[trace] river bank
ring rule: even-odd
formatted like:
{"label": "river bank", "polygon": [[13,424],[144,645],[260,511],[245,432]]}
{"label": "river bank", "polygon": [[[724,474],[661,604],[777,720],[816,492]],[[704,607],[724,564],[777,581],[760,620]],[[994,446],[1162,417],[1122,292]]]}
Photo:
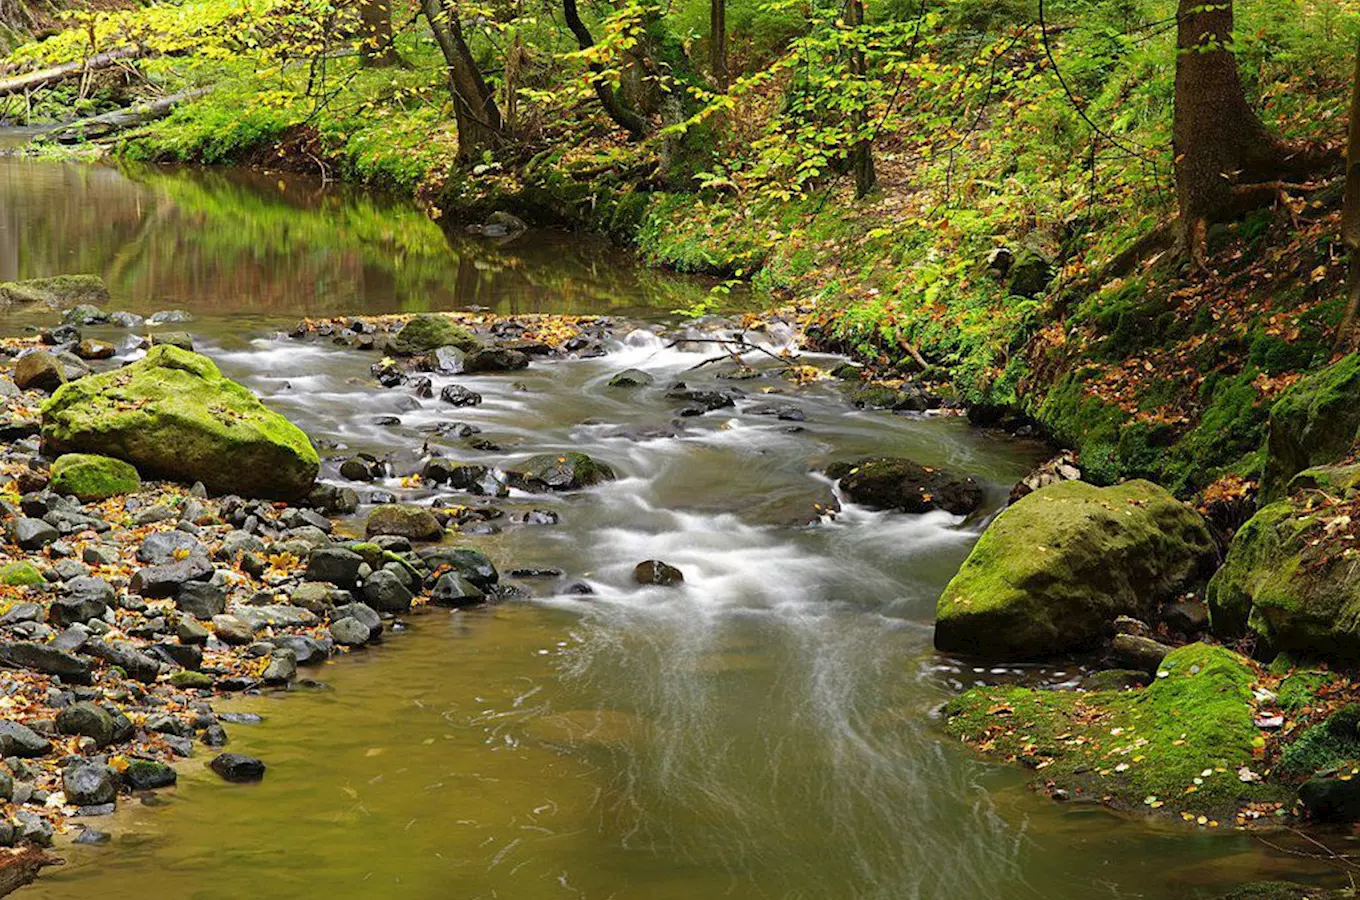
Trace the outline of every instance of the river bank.
{"label": "river bank", "polygon": [[[378,360],[372,359],[370,351],[358,350],[347,350],[338,348],[332,351],[328,349],[320,355],[306,357],[310,362],[297,371],[295,375],[276,378],[269,383],[274,384],[276,389],[282,391],[280,396],[286,404],[285,408],[289,409],[300,415],[311,415],[307,411],[311,404],[304,401],[306,394],[290,394],[285,384],[296,382],[299,389],[308,382],[298,380],[307,376],[309,368],[323,366],[322,360],[329,358],[324,353],[355,353],[362,362],[347,376],[367,379],[374,377],[368,371],[369,367]],[[913,420],[908,417],[892,415],[885,411],[876,413],[871,412],[851,414],[849,418],[838,418],[834,419],[834,424],[829,430],[821,429],[816,432],[822,436],[819,440],[830,440],[832,434],[841,433],[852,433],[871,422],[881,422],[888,423],[895,422],[908,424]],[[952,563],[947,560],[932,560],[929,564],[932,569],[938,568],[942,570],[941,581],[934,589],[926,588],[921,591],[922,596],[915,599],[924,601],[922,608],[919,612],[919,619],[927,628],[926,632],[928,635],[928,624],[934,617],[934,598],[939,592],[939,588],[948,577],[966,549],[966,536],[964,545],[956,545],[956,550],[949,552],[954,554]],[[960,452],[959,445],[951,445],[949,450],[926,441],[920,452],[912,452],[911,455],[918,456],[928,463],[937,464],[951,463],[948,467],[965,473],[970,473],[975,470],[974,466],[965,462],[961,463],[954,457]],[[612,564],[612,574],[606,576],[604,580],[612,589],[604,595],[608,597],[621,599],[629,594],[627,586],[636,559],[614,558]],[[884,440],[879,442],[868,442],[860,443],[856,441],[854,451],[846,454],[845,458],[853,461],[864,455],[882,451],[880,447],[886,448],[902,440],[902,435],[898,432],[892,432],[891,441],[887,440],[889,436],[885,433]],[[1009,476],[992,481],[989,490],[992,499],[988,503],[993,504],[999,503],[999,495],[1003,495],[1009,487],[1029,466],[1027,465],[1016,470],[1013,466]],[[676,479],[665,497],[665,502],[687,502],[686,495],[693,490],[693,485],[704,481],[691,479]],[[495,417],[502,417],[509,413],[509,418],[497,418],[502,429],[510,426],[515,417],[511,411],[512,407],[501,407],[497,402],[490,411],[484,408],[489,404],[484,404],[477,408],[479,416],[491,415]],[[347,325],[348,319],[341,319],[327,324],[333,329],[338,328],[340,333],[329,337],[342,336],[346,345],[350,345],[359,340],[363,330],[356,331]],[[517,440],[514,446],[523,446],[526,456],[529,448],[536,445],[539,439],[534,437],[531,430],[523,429],[523,423],[514,425],[512,429],[517,436]],[[515,393],[512,387],[514,380],[521,380],[525,378],[533,378],[533,368],[531,363],[531,369],[525,371],[523,376],[512,376],[503,383],[504,396],[499,389],[495,391],[495,396],[502,397],[502,402],[513,402]],[[367,418],[392,417],[399,419],[404,419],[404,414],[398,407],[388,408],[385,404],[381,409],[371,408],[367,411],[359,413]],[[622,357],[615,355],[612,361],[609,356],[603,357],[606,368],[600,375],[601,383],[617,373],[616,366],[621,369],[624,365],[624,360],[632,357]],[[763,507],[759,503],[756,507],[767,509],[769,514],[781,517],[765,521],[767,523],[782,522],[786,528],[792,520],[782,517],[788,515],[787,511],[781,512],[777,511],[781,504],[775,504],[770,507]],[[886,519],[877,521],[878,527],[885,528],[895,521],[907,530],[904,534],[917,534],[914,526],[908,526],[909,516],[902,519]],[[833,393],[838,399],[841,395],[840,382],[825,381],[815,382],[807,389],[816,392],[825,390],[828,385],[835,387]],[[827,589],[834,593],[839,590],[843,590],[843,586],[836,588],[837,581],[845,574],[835,575],[842,570],[827,570],[827,574],[833,576],[827,584]],[[373,435],[381,435],[383,429],[394,427],[390,425],[379,425],[375,422],[369,422],[365,421],[362,426]],[[680,562],[680,568],[690,574],[690,578],[693,579],[694,566],[701,565],[702,553],[690,562]],[[797,427],[801,424],[785,420],[781,421],[776,414],[775,419],[769,423],[774,429],[791,428]],[[885,581],[896,584],[913,583],[910,576],[904,572],[900,572]],[[629,452],[625,452],[622,457],[617,458],[624,460],[626,465],[631,465],[635,466],[641,464],[641,457]],[[599,411],[607,414],[605,421],[620,414],[620,407],[611,403]],[[493,460],[501,455],[499,451],[470,448],[468,452],[473,452],[486,455]],[[219,351],[210,350],[216,358],[223,360],[224,365],[231,363],[232,352],[223,353]],[[581,439],[575,432],[572,437],[564,440],[560,437],[558,447],[564,448]],[[797,467],[799,479],[806,478],[806,456],[805,454]],[[658,552],[659,557],[675,560],[674,552],[678,552],[678,545],[668,551],[664,550]],[[715,485],[720,483],[727,486],[723,488],[722,492],[732,491],[731,478],[725,477],[715,481]],[[893,402],[879,405],[896,405],[896,399],[899,395],[899,391],[891,390],[880,395],[889,398],[893,398]],[[793,506],[811,508],[813,502],[826,502],[822,501],[801,499]],[[906,654],[906,658],[918,658],[921,651],[919,647],[913,649],[909,646]],[[695,360],[691,359],[678,365],[672,377],[684,368],[694,364]],[[715,416],[711,414],[707,417],[711,421],[725,421],[725,414],[720,411]],[[694,402],[694,397],[687,400],[681,400],[669,401],[668,405],[684,405]],[[641,354],[642,358],[660,348],[653,344],[648,344],[646,350]],[[499,383],[496,376],[476,376],[492,384]],[[645,551],[639,548],[637,553],[628,553],[627,556],[643,556],[651,552],[652,547]],[[579,415],[589,418],[589,414],[578,412],[576,416],[568,416],[569,421],[576,422]],[[716,381],[713,386],[721,391],[728,386],[721,381]],[[281,355],[277,358],[281,360],[290,354],[289,350],[280,347]],[[688,420],[696,424],[704,422],[706,417],[700,416]],[[388,396],[395,397],[404,393],[401,388],[396,388]],[[481,327],[487,327],[491,324],[491,320],[485,320],[475,324]],[[576,508],[573,515],[578,517],[586,513],[584,509]],[[967,428],[955,418],[954,423],[966,433]],[[609,440],[620,440],[630,441],[634,439],[624,436],[620,436]],[[801,498],[809,496],[805,492],[800,490],[794,496]],[[707,356],[706,348],[697,348],[693,348],[703,354],[702,359]],[[597,391],[603,389],[603,384],[596,384],[590,391]],[[529,383],[538,383],[540,392],[547,389],[542,382],[534,382]],[[749,385],[739,381],[734,383],[747,390]],[[848,407],[844,407],[845,400],[837,399],[842,409],[848,411]],[[800,587],[794,592],[800,595],[805,591],[807,587]],[[945,694],[938,694],[935,703],[945,699]],[[881,536],[890,536],[899,533],[888,531]],[[644,428],[647,424],[644,420],[636,424]],[[810,574],[799,568],[799,572],[804,572],[803,577],[809,577]],[[760,482],[753,486],[759,494]],[[712,582],[705,582],[708,590],[712,588]],[[402,426],[395,427],[406,427],[413,423],[403,422]],[[956,441],[966,441],[968,438],[958,437]],[[866,548],[871,550],[879,544],[873,544]],[[925,559],[931,559],[932,554],[928,552]],[[334,464],[338,465],[344,461],[337,459]],[[382,442],[381,438],[376,438],[380,447]],[[488,389],[479,387],[478,393]],[[191,322],[186,328],[195,328]],[[960,677],[965,678],[969,677],[960,672]],[[532,512],[531,508],[524,510],[525,513]],[[181,327],[172,325],[164,327],[174,328]],[[242,349],[238,347],[235,353],[240,353]],[[592,433],[588,430],[579,434],[586,434]],[[757,517],[755,522],[762,522],[761,518]],[[356,332],[353,334],[345,334],[346,331]],[[491,525],[496,528],[496,522],[492,521]],[[829,409],[822,413],[828,416]],[[950,420],[945,419],[945,423],[950,425]],[[851,450],[851,447],[843,447],[844,450]],[[967,685],[965,680],[959,687]],[[871,592],[880,589],[872,587]],[[1134,835],[1142,834],[1135,830]],[[254,302],[252,298],[245,302]],[[296,355],[295,349],[290,355]],[[828,362],[826,368],[832,368]],[[800,427],[809,427],[806,423]],[[491,536],[491,540],[496,540],[495,536]],[[792,441],[798,438],[787,438]],[[647,515],[655,515],[654,511]],[[812,420],[819,417],[811,416]],[[754,421],[759,421],[758,415]],[[833,420],[828,420],[829,426]],[[928,528],[925,533],[931,533]],[[663,445],[666,440],[662,437]],[[870,445],[877,443],[877,447]],[[1038,462],[1037,458],[1031,462]],[[729,671],[726,667],[722,671]],[[742,409],[746,408],[743,402]],[[634,437],[642,436],[640,433]],[[476,440],[476,435],[471,439]],[[919,751],[920,747],[913,750]],[[653,427],[658,423],[652,423]],[[681,440],[682,446],[685,441]],[[657,534],[655,538],[661,537]],[[955,776],[951,775],[950,780]],[[259,386],[259,382],[254,383]],[[904,803],[909,802],[904,799]]]}

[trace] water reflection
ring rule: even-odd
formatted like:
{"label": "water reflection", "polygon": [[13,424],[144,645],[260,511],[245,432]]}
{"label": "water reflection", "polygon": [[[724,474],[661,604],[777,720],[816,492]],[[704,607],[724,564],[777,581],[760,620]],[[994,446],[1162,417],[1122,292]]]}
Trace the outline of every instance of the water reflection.
{"label": "water reflection", "polygon": [[205,314],[331,315],[362,312],[410,312],[482,306],[503,313],[552,312],[594,313],[668,310],[692,304],[706,293],[707,283],[666,276],[634,265],[607,243],[539,230],[514,241],[486,240],[443,229],[414,205],[292,174],[270,174],[232,169],[208,170],[72,165],[0,156],[0,281],[81,272],[102,274],[120,305],[138,312],[174,306]]}

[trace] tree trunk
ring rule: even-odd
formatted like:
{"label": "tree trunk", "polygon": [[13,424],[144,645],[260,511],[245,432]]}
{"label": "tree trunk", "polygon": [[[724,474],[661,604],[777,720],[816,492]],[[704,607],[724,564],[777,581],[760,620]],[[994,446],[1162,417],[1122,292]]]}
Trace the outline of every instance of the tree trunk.
{"label": "tree trunk", "polygon": [[1179,0],[1173,129],[1174,165],[1183,241],[1196,264],[1202,264],[1207,225],[1229,220],[1278,196],[1279,190],[1264,184],[1313,163],[1313,158],[1287,145],[1268,130],[1246,98],[1233,49],[1233,12],[1231,0]]}
{"label": "tree trunk", "polygon": [[[855,178],[856,198],[862,199],[874,191],[877,182],[872,151],[872,141],[869,135],[869,110],[865,104],[856,112],[856,123],[860,136],[852,150],[851,163]],[[867,78],[867,66],[863,50],[857,47],[851,51],[851,72],[862,84]],[[864,0],[850,0],[848,7],[847,24],[854,30],[864,25]],[[867,104],[868,91],[863,94]]]}
{"label": "tree trunk", "polygon": [[[646,137],[649,130],[647,121],[638,113],[625,105],[611,86],[603,78],[603,65],[593,61],[589,66],[596,95],[609,117],[618,125],[627,131],[636,141]],[[580,17],[576,0],[563,0],[564,19],[575,37],[581,50],[587,50],[594,46],[594,41]]]}
{"label": "tree trunk", "polygon": [[1349,253],[1347,284],[1348,301],[1337,336],[1338,348],[1347,351],[1355,349],[1356,343],[1355,324],[1360,308],[1360,45],[1358,45],[1351,97],[1345,187],[1341,224],[1342,241]]}
{"label": "tree trunk", "polygon": [[394,46],[391,12],[391,0],[360,0],[359,9],[361,23],[360,34],[360,53],[363,66],[373,68],[394,66],[400,61]]}
{"label": "tree trunk", "polygon": [[436,38],[446,63],[453,102],[459,142],[459,162],[472,162],[485,152],[496,148],[501,140],[502,124],[500,112],[492,93],[482,76],[466,43],[458,16],[443,0],[421,0],[421,9]]}
{"label": "tree trunk", "polygon": [[726,92],[729,86],[727,50],[726,0],[711,0],[710,11],[710,69],[713,80],[719,92]]}

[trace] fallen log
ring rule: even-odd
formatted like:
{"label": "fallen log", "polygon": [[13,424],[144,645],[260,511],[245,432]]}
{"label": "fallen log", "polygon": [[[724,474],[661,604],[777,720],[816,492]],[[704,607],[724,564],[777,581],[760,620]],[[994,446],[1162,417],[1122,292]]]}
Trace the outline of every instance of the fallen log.
{"label": "fallen log", "polygon": [[211,88],[198,88],[187,91],[53,127],[43,132],[41,136],[43,140],[53,140],[63,143],[72,143],[99,138],[164,117],[170,113],[178,104],[201,97],[210,92]]}
{"label": "fallen log", "polygon": [[75,61],[3,79],[0,79],[0,97],[23,93],[30,90],[52,84],[93,71],[110,67],[122,61],[141,57],[145,52],[141,47],[130,45],[100,53],[83,60]]}
{"label": "fallen log", "polygon": [[34,847],[26,847],[18,850],[0,850],[0,897],[5,896],[35,880],[43,866],[60,865],[62,861],[46,854]]}

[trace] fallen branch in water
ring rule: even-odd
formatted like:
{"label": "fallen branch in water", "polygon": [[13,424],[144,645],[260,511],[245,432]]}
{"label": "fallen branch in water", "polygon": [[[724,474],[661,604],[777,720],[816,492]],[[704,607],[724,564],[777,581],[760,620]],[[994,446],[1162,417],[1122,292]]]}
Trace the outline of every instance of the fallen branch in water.
{"label": "fallen branch in water", "polygon": [[199,88],[57,126],[42,133],[43,139],[68,143],[99,138],[167,116],[178,104],[205,96],[211,88]]}
{"label": "fallen branch in water", "polygon": [[84,76],[93,71],[111,67],[122,61],[139,58],[145,54],[144,48],[133,45],[117,48],[83,59],[7,78],[0,80],[0,96],[22,94],[33,89],[48,86],[76,76]]}
{"label": "fallen branch in water", "polygon": [[63,864],[62,860],[45,854],[39,849],[32,847],[26,847],[21,849],[0,851],[0,898],[35,880],[43,867]]}
{"label": "fallen branch in water", "polygon": [[[691,367],[688,371],[692,371],[701,367],[731,358],[744,365],[743,355],[750,352],[760,352],[788,368],[796,368],[796,364],[764,347],[739,338],[681,338],[668,343],[664,348],[671,349],[686,343],[705,343],[722,345],[727,351],[722,355],[707,359]],[[732,348],[739,348],[741,353],[735,352]]]}

